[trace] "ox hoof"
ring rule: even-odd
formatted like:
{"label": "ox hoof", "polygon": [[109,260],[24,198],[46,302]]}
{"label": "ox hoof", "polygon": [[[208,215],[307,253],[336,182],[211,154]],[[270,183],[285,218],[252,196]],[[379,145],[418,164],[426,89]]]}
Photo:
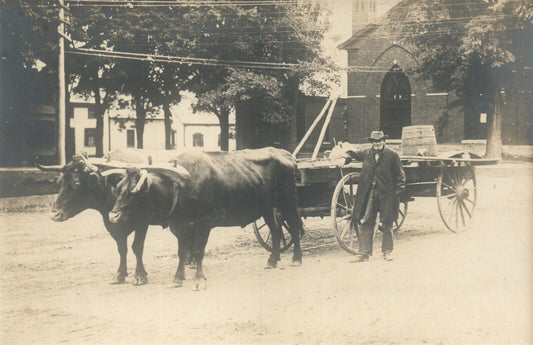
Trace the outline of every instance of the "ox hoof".
{"label": "ox hoof", "polygon": [[110,281],[110,284],[114,285],[117,284],[123,284],[125,281],[125,275],[121,275],[119,274],[114,277],[112,281]]}
{"label": "ox hoof", "polygon": [[207,285],[206,283],[206,279],[204,278],[205,279],[195,280],[194,285],[194,286],[193,290],[196,291],[206,290]]}
{"label": "ox hoof", "polygon": [[136,275],[132,283],[134,286],[138,286],[147,284],[148,283],[148,279],[146,275]]}
{"label": "ox hoof", "polygon": [[302,261],[300,260],[293,260],[290,265],[296,267],[300,266],[302,265]]}
{"label": "ox hoof", "polygon": [[275,269],[277,267],[277,263],[268,262],[266,267],[264,268],[267,269]]}
{"label": "ox hoof", "polygon": [[173,281],[169,287],[171,288],[175,288],[182,287],[183,285],[183,280],[178,280],[177,279],[173,280]]}

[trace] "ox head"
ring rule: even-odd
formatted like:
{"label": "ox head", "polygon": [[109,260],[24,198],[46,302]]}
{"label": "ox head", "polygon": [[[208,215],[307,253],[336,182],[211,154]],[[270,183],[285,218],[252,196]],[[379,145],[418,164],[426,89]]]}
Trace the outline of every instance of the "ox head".
{"label": "ox head", "polygon": [[[147,167],[141,168],[134,167],[126,169],[125,175],[117,186],[117,200],[112,210],[109,214],[109,218],[111,222],[116,223],[120,221],[125,221],[133,216],[146,216],[149,208],[147,205],[150,191],[152,189],[157,189],[153,184],[161,183],[161,177],[170,179],[176,187],[184,187],[190,175],[188,171],[184,168],[179,166],[174,168],[160,168],[152,166]],[[171,193],[177,193],[177,188]]]}
{"label": "ox head", "polygon": [[61,173],[58,179],[58,183],[60,187],[58,195],[51,211],[51,219],[60,222],[68,219],[89,208],[98,208],[97,202],[92,198],[97,190],[102,192],[105,176],[117,175],[121,176],[122,171],[118,169],[114,169],[104,172],[100,172],[98,167],[92,164],[84,156],[75,156],[73,160],[64,166],[44,166],[36,163],[37,167],[44,171],[57,171]]}

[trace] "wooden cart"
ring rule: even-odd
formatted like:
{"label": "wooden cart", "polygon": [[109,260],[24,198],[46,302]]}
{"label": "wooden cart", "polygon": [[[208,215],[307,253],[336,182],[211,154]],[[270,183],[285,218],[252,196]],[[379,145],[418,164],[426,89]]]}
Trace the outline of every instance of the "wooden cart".
{"label": "wooden cart", "polygon": [[[482,165],[497,164],[497,160],[482,159],[472,153],[456,153],[445,157],[401,156],[402,164],[406,174],[406,189],[400,200],[399,218],[394,225],[395,232],[402,226],[407,215],[408,204],[419,197],[435,197],[440,216],[446,228],[454,232],[464,231],[471,221],[477,201],[477,187],[475,166]],[[328,105],[331,106],[311,159],[302,159],[298,161],[298,172],[297,191],[299,202],[299,212],[302,217],[331,217],[332,230],[342,248],[353,254],[358,253],[358,228],[350,227],[350,220],[362,164],[357,162],[342,166],[342,162],[328,159],[317,159],[320,144],[334,108],[334,100]],[[270,230],[261,220],[253,224],[256,237],[264,248],[271,250]],[[292,243],[283,220],[278,218],[284,229],[281,248],[286,251]],[[318,121],[315,121],[293,153],[296,155]],[[318,119],[324,114],[328,104],[326,104]]]}

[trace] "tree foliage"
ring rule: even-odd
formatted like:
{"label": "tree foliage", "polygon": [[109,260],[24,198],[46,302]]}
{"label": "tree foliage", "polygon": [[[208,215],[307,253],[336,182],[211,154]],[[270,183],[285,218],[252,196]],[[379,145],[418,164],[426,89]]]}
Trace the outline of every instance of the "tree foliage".
{"label": "tree foliage", "polygon": [[[298,95],[300,81],[307,81],[326,69],[332,70],[332,63],[325,58],[321,48],[321,44],[328,25],[327,18],[327,10],[322,3],[303,2],[298,4],[288,4],[243,7],[237,6],[226,7],[222,10],[215,8],[196,8],[187,17],[193,28],[206,28],[204,34],[197,37],[194,42],[197,56],[212,57],[222,61],[245,61],[257,63],[255,68],[236,65],[200,66],[196,71],[192,89],[198,95],[199,101],[195,108],[216,113],[222,125],[221,142],[223,149],[227,148],[227,137],[226,118],[237,102],[252,99],[261,106],[256,109],[261,121],[277,124],[283,123],[290,126],[289,120],[293,112]],[[326,83],[320,83],[316,77],[313,82],[307,83],[313,87],[327,89]],[[269,68],[261,68],[260,63],[274,64]]]}
{"label": "tree foliage", "polygon": [[[103,115],[115,101],[119,92],[131,95],[131,104],[135,107],[138,144],[142,148],[142,130],[147,114],[161,107],[165,110],[165,123],[168,131],[171,122],[170,105],[180,101],[180,90],[192,90],[200,100],[196,109],[212,111],[219,117],[222,128],[223,148],[227,150],[228,117],[238,101],[254,98],[261,101],[260,117],[263,121],[274,123],[286,123],[293,109],[300,81],[311,80],[313,75],[331,65],[322,55],[320,45],[327,26],[327,12],[322,2],[251,4],[225,2],[221,4],[179,3],[175,6],[160,6],[154,1],[140,5],[99,6],[88,3],[71,3],[66,12],[67,21],[66,31],[74,43],[67,48],[67,72],[74,91],[95,99],[97,128],[96,141],[97,156],[103,153]],[[57,70],[57,7],[54,1],[40,0],[39,5],[28,0],[3,0],[1,4],[10,11],[3,11],[2,32],[11,37],[9,43],[17,46],[10,51],[20,52],[20,56],[8,57],[9,61],[14,61],[28,71],[38,57],[47,66],[44,71],[54,77]],[[135,53],[141,58],[136,60],[105,57],[81,52],[78,48],[96,50]],[[195,64],[155,62],[149,57],[158,55],[197,59]],[[312,88],[324,90],[326,86],[317,79],[309,84]],[[252,62],[258,64],[253,66],[242,62]],[[16,22],[20,16],[25,20]]]}
{"label": "tree foliage", "polygon": [[58,59],[57,38],[58,10],[53,1],[0,0],[0,30],[1,72],[2,80],[0,94],[2,98],[1,103],[6,110],[18,108],[26,104],[41,102],[48,104],[53,100],[54,92],[57,88],[49,86],[57,84],[57,71]]}
{"label": "tree foliage", "polygon": [[501,134],[502,112],[502,92],[510,93],[524,85],[521,80],[526,74],[526,68],[531,65],[532,56],[530,51],[532,26],[533,4],[526,0],[481,0],[465,2],[454,0],[437,1],[431,0],[420,0],[418,10],[411,13],[411,19],[417,23],[413,30],[418,34],[412,39],[418,48],[421,75],[432,80],[437,89],[449,91],[454,90],[465,99],[474,95],[484,95],[490,104],[488,140],[486,157],[501,158],[502,151]]}

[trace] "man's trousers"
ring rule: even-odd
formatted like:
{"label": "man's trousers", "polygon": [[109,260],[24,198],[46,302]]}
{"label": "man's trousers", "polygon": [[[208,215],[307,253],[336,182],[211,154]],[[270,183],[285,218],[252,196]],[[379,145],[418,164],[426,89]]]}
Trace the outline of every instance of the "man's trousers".
{"label": "man's trousers", "polygon": [[[376,189],[371,189],[369,192],[369,196],[366,209],[365,214],[361,221],[361,225],[359,231],[359,253],[366,256],[372,255],[373,245],[374,231],[378,213],[380,210],[379,200]],[[383,223],[380,229],[383,233],[382,248],[382,253],[388,253],[392,252],[393,248],[392,226],[392,222],[390,223]]]}

